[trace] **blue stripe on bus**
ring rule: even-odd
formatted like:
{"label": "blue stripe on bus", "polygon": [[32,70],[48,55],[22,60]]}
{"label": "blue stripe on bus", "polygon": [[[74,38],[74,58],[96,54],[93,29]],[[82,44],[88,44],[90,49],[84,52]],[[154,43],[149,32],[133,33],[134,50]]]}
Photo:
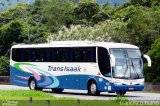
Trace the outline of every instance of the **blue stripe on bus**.
{"label": "blue stripe on bus", "polygon": [[[109,90],[113,92],[118,91],[129,91],[129,89],[131,89],[135,91],[138,91],[143,90],[144,86],[145,85],[133,85],[129,86],[125,85],[118,85],[111,83],[107,80],[99,76],[89,75],[63,75],[61,76],[56,76],[56,80],[57,78],[59,82],[59,85],[55,88],[72,89],[77,89],[86,90],[87,88],[87,82],[91,79],[95,80],[95,83],[96,81],[98,87],[97,90],[102,91],[109,91],[108,88],[108,86],[111,86],[111,90]],[[11,72],[11,83],[15,85],[22,86],[28,86],[28,79],[24,79],[16,77],[16,76],[20,76],[29,77],[34,75],[32,74],[27,72],[21,71],[11,66],[10,68]],[[50,82],[54,82],[52,84],[55,82],[50,80],[51,76],[45,77],[47,76],[41,76],[40,75],[41,79],[40,81],[37,81],[38,85],[38,87],[48,88],[52,88],[53,87],[48,85],[52,83]],[[99,81],[99,78],[103,79],[103,81]]]}

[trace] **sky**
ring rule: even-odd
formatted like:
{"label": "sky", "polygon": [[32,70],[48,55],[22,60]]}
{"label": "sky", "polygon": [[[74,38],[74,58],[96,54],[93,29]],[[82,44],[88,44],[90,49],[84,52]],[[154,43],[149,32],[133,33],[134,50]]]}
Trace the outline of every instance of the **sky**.
{"label": "sky", "polygon": [[126,2],[130,0],[96,0],[99,4],[103,4],[107,2],[112,6],[116,5],[115,4],[116,2],[117,5],[121,5]]}

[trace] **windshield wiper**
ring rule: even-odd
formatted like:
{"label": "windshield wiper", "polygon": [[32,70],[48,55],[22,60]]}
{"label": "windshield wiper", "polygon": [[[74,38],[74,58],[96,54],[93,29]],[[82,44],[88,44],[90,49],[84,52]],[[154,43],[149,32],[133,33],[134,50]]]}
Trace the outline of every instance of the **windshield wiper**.
{"label": "windshield wiper", "polygon": [[[139,79],[140,77],[137,71],[136,70],[136,69],[133,63],[132,59],[130,59],[132,67],[133,67],[133,69],[136,73],[138,77]],[[131,73],[130,72],[130,74],[131,74]]]}
{"label": "windshield wiper", "polygon": [[126,59],[126,66],[124,74],[124,76],[122,77],[127,78],[125,76],[127,72],[129,67]]}

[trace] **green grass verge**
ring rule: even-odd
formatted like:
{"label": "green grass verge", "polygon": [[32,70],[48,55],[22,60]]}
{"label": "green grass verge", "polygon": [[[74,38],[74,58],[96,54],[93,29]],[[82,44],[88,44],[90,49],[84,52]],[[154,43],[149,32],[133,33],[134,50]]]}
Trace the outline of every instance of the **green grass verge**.
{"label": "green grass verge", "polygon": [[[6,106],[10,106],[8,105],[11,104],[13,105],[14,104],[14,106],[118,106],[121,104],[114,102],[116,101],[99,101],[101,100],[96,101],[92,101],[82,100],[79,102],[76,100],[54,100],[47,102],[49,101],[43,101],[45,100],[41,101],[35,101],[37,100],[30,102],[28,101],[1,101],[0,104],[9,104]],[[14,102],[12,103],[10,102]]]}
{"label": "green grass verge", "polygon": [[[156,103],[156,101],[152,102],[152,101],[145,102],[147,101],[140,102],[130,101],[126,98],[128,97],[118,97],[114,100],[80,100],[72,98],[57,98],[50,94],[43,92],[39,91],[23,90],[0,90],[0,106],[160,106],[160,102]],[[32,97],[32,100],[30,100],[30,97]]]}
{"label": "green grass verge", "polygon": [[14,100],[10,101],[12,100],[8,101],[0,101],[0,105],[5,106],[160,106],[160,104],[159,103],[155,103],[147,102],[148,103],[142,102],[126,101],[121,101],[111,100],[107,101],[109,100],[35,100],[31,101],[23,100],[15,101],[17,100],[12,101]]}
{"label": "green grass verge", "polygon": [[75,100],[72,98],[57,98],[52,95],[45,92],[38,91],[28,90],[0,90],[0,100],[29,100],[31,96],[33,100]]}

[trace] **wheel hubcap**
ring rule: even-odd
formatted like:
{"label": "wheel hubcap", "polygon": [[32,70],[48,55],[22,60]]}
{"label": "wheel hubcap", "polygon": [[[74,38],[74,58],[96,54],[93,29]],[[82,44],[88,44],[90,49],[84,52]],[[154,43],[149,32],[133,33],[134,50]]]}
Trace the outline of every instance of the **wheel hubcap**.
{"label": "wheel hubcap", "polygon": [[96,85],[95,84],[91,84],[90,90],[91,88],[91,92],[93,95],[96,91]]}
{"label": "wheel hubcap", "polygon": [[33,81],[31,81],[30,86],[31,89],[35,89],[35,82]]}

